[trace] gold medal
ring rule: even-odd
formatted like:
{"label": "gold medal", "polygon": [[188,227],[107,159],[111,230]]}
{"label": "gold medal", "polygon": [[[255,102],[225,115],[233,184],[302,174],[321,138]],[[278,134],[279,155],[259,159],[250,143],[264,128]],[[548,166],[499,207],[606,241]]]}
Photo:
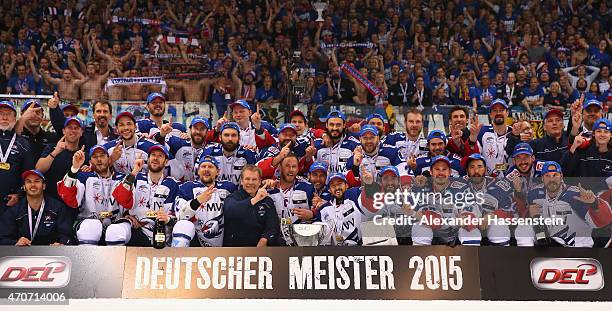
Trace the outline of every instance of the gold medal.
{"label": "gold medal", "polygon": [[6,162],[0,162],[0,170],[10,170],[10,163]]}
{"label": "gold medal", "polygon": [[291,225],[292,223],[291,218],[289,217],[285,218],[282,218],[281,220],[281,224],[284,225]]}
{"label": "gold medal", "polygon": [[112,212],[100,212],[99,215],[99,219],[111,218],[110,217],[112,216]]}
{"label": "gold medal", "polygon": [[343,236],[340,234],[336,234],[336,240],[338,243],[342,243],[344,240]]}
{"label": "gold medal", "polygon": [[507,170],[508,166],[508,165],[504,163],[500,163],[495,165],[495,169],[498,171],[503,171]]}
{"label": "gold medal", "polygon": [[146,212],[146,217],[149,218],[156,218],[157,216],[157,212],[155,211],[150,210]]}

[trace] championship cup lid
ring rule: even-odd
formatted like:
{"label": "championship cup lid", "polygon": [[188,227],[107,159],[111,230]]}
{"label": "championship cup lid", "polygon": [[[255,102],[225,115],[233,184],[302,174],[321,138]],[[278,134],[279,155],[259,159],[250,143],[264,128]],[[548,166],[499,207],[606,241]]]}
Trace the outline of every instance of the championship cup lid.
{"label": "championship cup lid", "polygon": [[251,110],[250,104],[245,100],[243,99],[239,99],[230,104],[229,107],[230,110],[233,110],[234,107],[238,105],[250,110]]}
{"label": "championship cup lid", "polygon": [[208,120],[204,118],[200,117],[196,117],[192,119],[190,123],[190,127],[192,127],[196,124],[201,123],[199,124],[204,124],[204,125],[208,130],[210,127]]}
{"label": "championship cup lid", "polygon": [[315,162],[310,166],[309,171],[309,173],[311,173],[315,171],[320,170],[326,173],[327,173],[328,167],[326,163],[322,162]]}
{"label": "championship cup lid", "polygon": [[166,100],[164,95],[158,92],[152,92],[154,93],[150,93],[147,97],[147,104],[150,104],[153,100],[157,98],[161,98],[164,102]]}
{"label": "championship cup lid", "polygon": [[484,157],[479,153],[474,153],[472,154],[466,158],[465,157],[465,161],[462,161],[463,163],[464,168],[468,168],[467,167],[471,161],[478,160],[484,161],[486,166],[486,161]]}
{"label": "championship cup lid", "polygon": [[292,130],[297,136],[297,130],[295,126],[293,124],[289,123],[285,123],[281,125],[278,130],[278,133],[280,133],[286,130]]}
{"label": "championship cup lid", "polygon": [[150,155],[153,151],[157,150],[161,151],[165,154],[166,158],[169,158],[170,156],[169,152],[166,147],[158,144],[156,144],[152,146],[147,150],[147,153]]}
{"label": "championship cup lid", "polygon": [[64,123],[64,129],[69,123],[73,122],[76,122],[82,129],[83,125],[83,124],[81,120],[76,117],[69,117],[71,118],[67,118]]}
{"label": "championship cup lid", "polygon": [[564,113],[561,110],[557,109],[551,109],[546,112],[544,116],[544,119],[546,119],[550,116],[554,115],[558,115],[561,119],[562,118],[564,117]]}
{"label": "championship cup lid", "polygon": [[599,108],[603,108],[602,103],[599,101],[594,99],[590,99],[592,100],[585,101],[582,108],[585,109],[589,107],[590,106],[595,105],[599,107]]}
{"label": "championship cup lid", "polygon": [[38,170],[34,169],[30,170],[28,170],[24,172],[23,172],[21,176],[24,181],[28,176],[33,175],[35,175],[39,177],[44,181],[45,181],[45,178],[43,173]]}
{"label": "championship cup lid", "polygon": [[521,154],[526,154],[532,156],[533,154],[533,150],[531,146],[527,143],[523,142],[516,144],[514,151],[512,155],[513,158]]}
{"label": "championship cup lid", "polygon": [[447,138],[446,134],[443,131],[439,130],[432,130],[428,135],[427,140],[428,142],[435,138],[437,138],[441,139],[446,142]]}
{"label": "championship cup lid", "polygon": [[450,161],[447,157],[442,155],[438,155],[438,156],[433,157],[431,161],[431,166],[433,167],[436,163],[441,161],[446,163],[449,167],[451,166],[451,162]]}
{"label": "championship cup lid", "polygon": [[508,105],[505,100],[499,98],[494,100],[489,104],[488,109],[491,110],[496,105],[501,105],[506,109],[508,109]]}
{"label": "championship cup lid", "polygon": [[218,170],[220,164],[219,163],[213,156],[203,154],[200,157],[198,166],[202,164],[203,163],[209,163],[213,164]]}
{"label": "championship cup lid", "polygon": [[221,127],[220,133],[227,129],[233,129],[240,133],[240,128],[236,122],[225,122]]}
{"label": "championship cup lid", "polygon": [[15,104],[11,101],[7,100],[4,100],[0,101],[0,107],[7,107],[13,110],[14,111],[16,111]]}
{"label": "championship cup lid", "polygon": [[346,183],[348,183],[346,178],[344,174],[340,173],[334,173],[330,175],[329,175],[327,179],[327,184],[329,185],[331,181],[333,181],[335,179],[340,179],[344,181]]}
{"label": "championship cup lid", "polygon": [[379,176],[381,176],[381,177],[385,174],[390,172],[391,173],[398,177],[400,176],[399,171],[395,166],[384,166],[379,172]]}
{"label": "championship cup lid", "polygon": [[290,121],[293,117],[298,116],[302,117],[306,122],[307,120],[307,119],[303,112],[299,110],[295,109],[289,115],[289,119]]}
{"label": "championship cup lid", "polygon": [[550,172],[555,172],[562,173],[562,169],[558,162],[552,161],[545,161],[543,165],[541,170],[541,174],[543,175]]}
{"label": "championship cup lid", "polygon": [[328,120],[331,118],[339,118],[343,120],[344,121],[346,121],[346,117],[345,114],[340,111],[334,110],[328,113],[326,120]]}
{"label": "championship cup lid", "polygon": [[108,155],[108,150],[105,146],[101,145],[95,145],[90,148],[89,153],[90,159],[96,151],[100,150],[104,151],[104,153]]}
{"label": "championship cup lid", "polygon": [[593,127],[593,131],[600,129],[604,129],[610,131],[612,131],[612,122],[609,120],[605,118],[600,118],[594,123]]}
{"label": "championship cup lid", "polygon": [[360,137],[364,135],[369,132],[373,134],[374,136],[378,136],[378,129],[373,125],[369,125],[369,124],[362,127],[359,133]]}
{"label": "championship cup lid", "polygon": [[127,111],[123,111],[116,116],[115,121],[115,125],[117,124],[120,118],[124,117],[128,117],[134,121],[135,123],[136,121],[136,120],[134,116],[131,112]]}
{"label": "championship cup lid", "polygon": [[387,121],[385,117],[381,114],[377,113],[373,113],[369,115],[368,115],[365,121],[369,123],[372,119],[377,119],[375,118],[382,119],[380,120],[384,123]]}
{"label": "championship cup lid", "polygon": [[41,107],[41,105],[39,101],[35,99],[29,99],[25,101],[21,108],[21,110],[22,112],[26,110],[29,106],[33,105],[36,107]]}

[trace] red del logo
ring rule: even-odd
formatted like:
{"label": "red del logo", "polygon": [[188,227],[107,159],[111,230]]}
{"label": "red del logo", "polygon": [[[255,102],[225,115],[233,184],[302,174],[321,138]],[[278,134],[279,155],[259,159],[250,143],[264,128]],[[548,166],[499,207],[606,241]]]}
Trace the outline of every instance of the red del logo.
{"label": "red del logo", "polygon": [[0,288],[59,288],[64,287],[70,282],[71,262],[68,257],[60,256],[7,256],[0,258]]}
{"label": "red del logo", "polygon": [[595,291],[601,290],[604,286],[603,270],[601,264],[596,259],[588,258],[534,258],[531,263],[531,275],[532,281],[535,287],[541,290],[572,290]]}

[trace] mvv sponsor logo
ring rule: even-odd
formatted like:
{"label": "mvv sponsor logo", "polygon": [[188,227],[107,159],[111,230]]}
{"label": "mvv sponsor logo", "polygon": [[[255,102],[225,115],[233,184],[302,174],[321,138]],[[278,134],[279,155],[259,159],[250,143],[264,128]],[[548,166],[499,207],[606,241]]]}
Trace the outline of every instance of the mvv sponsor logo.
{"label": "mvv sponsor logo", "polygon": [[60,256],[7,256],[0,258],[0,288],[61,288],[67,286],[70,280],[71,268],[71,262],[68,257]]}
{"label": "mvv sponsor logo", "polygon": [[534,258],[531,263],[531,275],[532,281],[535,287],[541,290],[566,290],[589,291],[596,291],[601,290],[604,286],[604,279],[602,266],[596,259],[588,258]]}

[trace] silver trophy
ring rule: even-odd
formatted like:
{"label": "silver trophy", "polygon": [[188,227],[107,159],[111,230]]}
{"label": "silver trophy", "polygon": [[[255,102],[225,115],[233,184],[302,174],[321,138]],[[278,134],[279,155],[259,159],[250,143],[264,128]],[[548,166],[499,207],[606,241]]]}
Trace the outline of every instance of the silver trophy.
{"label": "silver trophy", "polygon": [[327,8],[328,4],[329,3],[321,2],[314,2],[312,4],[314,8],[317,12],[318,13],[318,17],[316,20],[316,22],[324,22],[323,13],[323,11]]}
{"label": "silver trophy", "polygon": [[291,238],[297,246],[318,246],[325,239],[326,235],[325,224],[321,223],[315,223],[311,224],[294,224],[290,225],[289,230],[289,234]]}

